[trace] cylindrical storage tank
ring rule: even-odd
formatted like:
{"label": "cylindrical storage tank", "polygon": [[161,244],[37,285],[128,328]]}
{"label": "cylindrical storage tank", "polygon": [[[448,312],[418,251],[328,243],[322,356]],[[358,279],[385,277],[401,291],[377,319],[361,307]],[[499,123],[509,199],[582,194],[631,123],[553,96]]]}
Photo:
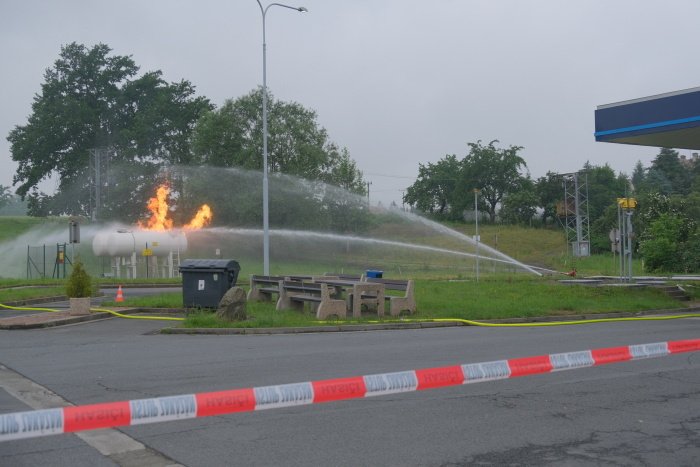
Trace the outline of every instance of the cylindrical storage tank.
{"label": "cylindrical storage tank", "polygon": [[92,246],[93,252],[95,256],[109,256],[108,251],[109,242],[112,231],[107,231],[103,230],[96,233],[93,239]]}
{"label": "cylindrical storage tank", "polygon": [[97,256],[130,256],[134,251],[139,255],[146,248],[151,250],[153,256],[167,256],[171,252],[186,252],[188,245],[185,233],[181,231],[157,231],[135,230],[124,230],[120,231],[102,231],[97,233],[93,240],[93,253]]}

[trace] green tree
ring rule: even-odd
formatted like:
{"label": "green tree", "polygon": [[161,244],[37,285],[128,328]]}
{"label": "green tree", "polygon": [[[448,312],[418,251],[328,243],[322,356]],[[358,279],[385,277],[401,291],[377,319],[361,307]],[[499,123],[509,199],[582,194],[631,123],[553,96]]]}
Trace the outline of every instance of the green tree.
{"label": "green tree", "polygon": [[495,140],[485,146],[479,141],[475,143],[468,143],[470,150],[466,157],[459,161],[455,155],[448,155],[436,163],[420,164],[418,178],[407,190],[406,194],[403,198],[404,202],[424,212],[433,214],[449,219],[461,219],[463,211],[473,208],[473,190],[479,190],[478,209],[489,212],[490,220],[495,221],[497,210],[505,195],[514,193],[522,187],[525,179],[520,173],[520,169],[526,169],[526,163],[517,153],[523,148],[515,146],[503,149],[494,146]]}
{"label": "green tree", "polygon": [[13,196],[10,190],[10,187],[5,187],[7,186],[0,185],[0,209],[1,209],[8,205],[12,200]]}
{"label": "green tree", "polygon": [[68,279],[66,286],[66,295],[71,298],[83,298],[92,296],[93,292],[92,281],[85,269],[81,261],[77,260],[73,266],[72,271]]}
{"label": "green tree", "polygon": [[557,220],[557,204],[563,202],[564,193],[562,185],[562,180],[561,175],[548,171],[546,176],[538,178],[535,184],[535,191],[538,201],[538,206],[542,208],[542,223],[546,225]]}
{"label": "green tree", "polygon": [[687,272],[700,272],[700,250],[696,200],[692,193],[690,197],[676,195],[670,196],[655,192],[651,192],[640,197],[638,215],[636,216],[635,229],[638,233],[639,240],[639,249],[645,261],[645,267],[650,271]]}
{"label": "green tree", "polygon": [[357,167],[356,162],[350,158],[349,152],[345,147],[338,151],[334,144],[329,150],[330,164],[331,167],[330,172],[325,178],[327,183],[340,187],[350,192],[363,196],[367,194],[366,185],[362,173]]}
{"label": "green tree", "polygon": [[[7,138],[11,145],[12,158],[19,164],[13,182],[19,185],[17,193],[23,197],[30,196],[30,214],[75,214],[86,215],[90,213],[90,192],[94,184],[90,170],[90,149],[103,147],[110,152],[110,165],[126,164],[145,175],[135,178],[111,174],[114,183],[119,183],[128,197],[133,199],[133,193],[152,188],[149,182],[155,165],[191,162],[190,139],[193,128],[200,115],[211,108],[206,98],[194,97],[194,88],[189,82],[167,83],[162,79],[160,71],[149,72],[139,77],[138,68],[130,57],[110,55],[111,50],[105,43],[88,48],[82,44],[72,43],[61,48],[60,57],[45,73],[41,91],[35,97],[27,124],[15,126]],[[59,179],[57,194],[51,196],[38,192],[37,184],[55,174]],[[129,207],[111,214],[124,218],[138,217],[139,212]],[[109,199],[117,205],[124,204],[124,199]]]}
{"label": "green tree", "polygon": [[691,176],[692,180],[691,185],[691,191],[693,192],[700,193],[700,158],[695,153],[691,159],[690,158],[689,164],[691,168]]}
{"label": "green tree", "polygon": [[499,213],[502,220],[506,223],[531,225],[533,219],[536,213],[539,202],[534,182],[529,178],[522,178],[520,187],[516,190],[509,193],[504,196],[501,209]]}
{"label": "green tree", "polygon": [[458,177],[461,170],[461,164],[455,155],[449,155],[435,163],[419,164],[419,172],[417,180],[408,188],[403,198],[405,203],[416,207],[423,212],[454,219],[461,217],[461,211],[452,209],[454,200]]}
{"label": "green tree", "polygon": [[645,269],[650,272],[677,272],[684,271],[682,253],[689,235],[683,218],[676,214],[670,213],[661,213],[647,228],[639,243],[639,249],[644,258]]}
{"label": "green tree", "polygon": [[672,215],[676,218],[683,219],[684,222],[682,231],[686,237],[694,230],[697,222],[689,213],[695,212],[695,206],[689,207],[688,198],[677,196],[671,196],[656,192],[651,192],[640,197],[639,202],[637,220],[635,228],[640,237],[644,237],[647,229],[663,215],[668,214]]}
{"label": "green tree", "polygon": [[[358,194],[366,193],[361,173],[345,148],[339,149],[337,145],[329,140],[326,130],[318,124],[316,112],[297,103],[278,101],[268,93],[268,170],[272,173],[282,173],[338,185]],[[233,167],[261,171],[263,163],[262,118],[262,88],[234,100],[227,100],[221,108],[209,112],[200,119],[194,132],[193,145],[197,163],[220,167]]]}
{"label": "green tree", "polygon": [[638,161],[635,166],[630,180],[635,194],[636,195],[646,191],[646,172],[641,161]]}
{"label": "green tree", "polygon": [[590,235],[591,239],[591,248],[593,252],[600,252],[609,249],[609,233],[611,229],[617,227],[617,198],[631,196],[628,180],[624,174],[615,174],[614,170],[607,164],[600,166],[596,166],[586,163],[584,169],[588,187],[587,193],[588,199],[589,220],[591,227]]}
{"label": "green tree", "polygon": [[[481,189],[479,198],[483,201],[492,223],[496,221],[497,208],[506,195],[516,192],[522,185],[523,177],[520,172],[527,169],[525,161],[517,153],[523,148],[515,145],[508,148],[498,148],[493,145],[499,141],[495,140],[484,146],[479,140],[475,143],[467,143],[470,149],[469,153],[461,163],[462,167],[458,189],[460,193],[469,193],[474,189]],[[460,211],[468,206],[468,197],[465,196],[456,201]]]}
{"label": "green tree", "polygon": [[587,177],[588,191],[589,219],[598,219],[609,205],[616,205],[617,199],[621,197],[630,196],[630,192],[627,179],[625,175],[621,174],[616,175],[613,169],[607,164],[600,166],[596,166],[586,163],[584,166],[585,176]]}
{"label": "green tree", "polygon": [[653,161],[649,172],[650,184],[662,193],[667,194],[678,194],[685,195],[689,193],[692,181],[692,172],[682,165],[678,152],[672,149],[662,148],[659,153]]}
{"label": "green tree", "polygon": [[684,211],[687,217],[691,219],[699,225],[700,225],[700,192],[696,191],[692,191],[688,196],[682,198],[685,202],[685,209]]}

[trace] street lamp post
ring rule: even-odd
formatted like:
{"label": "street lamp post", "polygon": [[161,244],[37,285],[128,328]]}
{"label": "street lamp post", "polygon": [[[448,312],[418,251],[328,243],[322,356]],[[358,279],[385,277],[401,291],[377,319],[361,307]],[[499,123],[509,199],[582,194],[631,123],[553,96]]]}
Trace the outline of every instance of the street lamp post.
{"label": "street lamp post", "polygon": [[479,244],[480,238],[479,240],[478,221],[478,194],[480,190],[475,188],[473,191],[474,193],[474,204],[475,224],[476,228],[475,229],[476,253],[476,281],[479,282]]}
{"label": "street lamp post", "polygon": [[309,11],[304,7],[296,7],[278,3],[271,3],[265,7],[261,4],[260,0],[256,0],[260,8],[262,16],[263,48],[263,93],[262,100],[263,122],[263,231],[264,235],[263,244],[264,268],[264,275],[269,275],[269,207],[268,184],[268,153],[267,110],[266,60],[266,15],[269,8],[273,6],[277,6],[302,12]]}

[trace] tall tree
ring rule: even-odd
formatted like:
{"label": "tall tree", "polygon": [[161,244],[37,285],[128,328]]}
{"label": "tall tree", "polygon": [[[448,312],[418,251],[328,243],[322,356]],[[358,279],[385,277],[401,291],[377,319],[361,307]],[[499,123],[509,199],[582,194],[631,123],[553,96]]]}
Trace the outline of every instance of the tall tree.
{"label": "tall tree", "polygon": [[632,174],[631,178],[631,182],[633,190],[635,194],[639,194],[646,191],[646,172],[641,161],[637,161]]}
{"label": "tall tree", "polygon": [[513,194],[523,187],[523,183],[527,178],[520,174],[520,169],[526,169],[526,163],[517,153],[523,148],[515,146],[503,149],[494,146],[495,140],[485,146],[479,141],[475,143],[468,143],[470,150],[466,157],[460,161],[455,155],[449,155],[435,163],[419,164],[419,174],[417,180],[408,189],[403,199],[405,203],[416,207],[422,211],[451,219],[460,219],[464,211],[473,207],[473,190],[479,190],[478,209],[488,211],[492,223],[496,218],[497,208],[507,194]]}
{"label": "tall tree", "polygon": [[[30,210],[35,214],[90,214],[90,192],[94,183],[89,170],[91,149],[102,148],[110,153],[112,164],[127,164],[134,168],[143,167],[142,176],[122,177],[112,174],[122,186],[130,187],[125,192],[130,199],[134,192],[151,189],[151,175],[149,167],[156,164],[190,161],[189,141],[194,124],[201,114],[211,107],[207,99],[193,96],[195,88],[187,81],[169,84],[162,79],[160,71],[149,72],[137,78],[138,68],[131,57],[110,55],[111,49],[103,43],[89,48],[82,44],[72,43],[61,48],[60,57],[45,73],[40,93],[35,96],[27,124],[15,126],[7,138],[11,145],[12,158],[19,164],[13,182],[18,186],[17,193],[23,197],[30,195]],[[53,175],[59,176],[58,190],[54,197],[37,192],[37,184]],[[139,215],[132,208],[116,214],[122,217],[133,217]]]}
{"label": "tall tree", "polygon": [[616,203],[617,198],[622,197],[631,196],[628,181],[624,174],[616,174],[614,170],[607,164],[600,166],[591,165],[588,161],[584,166],[584,171],[587,178],[588,190],[589,219],[593,220],[599,218],[608,206]]}
{"label": "tall tree", "polygon": [[[514,193],[520,188],[523,178],[520,170],[526,170],[527,166],[523,158],[517,154],[523,148],[515,145],[508,148],[498,148],[493,144],[499,142],[495,140],[484,146],[479,140],[475,143],[467,143],[470,149],[469,153],[462,162],[462,168],[458,188],[459,192],[470,192],[474,189],[480,189],[480,197],[484,202],[491,222],[496,222],[497,208],[507,194]],[[464,197],[460,208],[466,208],[468,202],[466,197]]]}
{"label": "tall tree", "polygon": [[350,156],[347,148],[343,148],[339,151],[333,144],[329,149],[330,165],[331,166],[330,173],[325,178],[328,183],[338,186],[353,193],[361,195],[366,195],[366,185],[361,172],[357,167],[356,163]]}
{"label": "tall tree", "polygon": [[662,148],[659,153],[653,161],[649,170],[650,183],[663,194],[674,194],[687,195],[690,191],[692,180],[692,172],[682,165],[677,151],[667,148]]}
{"label": "tall tree", "polygon": [[531,222],[536,213],[539,202],[534,182],[528,177],[523,177],[517,190],[511,191],[504,196],[500,213],[500,217],[506,222],[514,224],[520,224],[531,225]]}
{"label": "tall tree", "polygon": [[590,233],[591,251],[595,252],[606,251],[609,247],[609,235],[610,229],[617,227],[617,198],[632,196],[627,177],[623,174],[616,174],[608,164],[601,166],[594,166],[587,161],[581,174],[586,176],[587,188],[588,212],[591,229]]}
{"label": "tall tree", "polygon": [[455,155],[448,155],[435,163],[419,164],[419,172],[417,180],[407,190],[403,198],[403,202],[416,207],[420,210],[427,213],[454,218],[461,217],[459,210],[452,209],[459,174],[461,170],[461,164]]}
{"label": "tall tree", "polygon": [[[318,124],[316,112],[297,103],[278,101],[268,92],[268,170],[272,173],[282,173],[343,186],[355,193],[365,194],[365,186],[362,176],[345,148],[339,149],[337,145],[330,141],[326,130]],[[227,100],[222,107],[204,115],[198,123],[194,134],[193,145],[197,162],[212,166],[262,170],[263,161],[262,118],[262,88],[234,100]]]}
{"label": "tall tree", "polygon": [[10,203],[12,199],[12,194],[10,190],[10,187],[5,187],[7,186],[0,185],[0,209],[4,207]]}
{"label": "tall tree", "polygon": [[538,200],[538,206],[542,208],[542,223],[546,225],[550,219],[555,222],[557,218],[557,204],[563,201],[564,194],[562,186],[562,177],[558,174],[548,171],[546,176],[538,178],[535,184],[535,190]]}

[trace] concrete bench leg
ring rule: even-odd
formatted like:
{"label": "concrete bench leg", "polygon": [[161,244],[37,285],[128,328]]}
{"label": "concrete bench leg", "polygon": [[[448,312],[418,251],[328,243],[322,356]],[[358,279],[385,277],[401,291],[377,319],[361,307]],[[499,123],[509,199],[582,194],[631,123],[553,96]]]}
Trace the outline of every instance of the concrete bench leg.
{"label": "concrete bench leg", "polygon": [[267,292],[263,292],[257,289],[250,289],[247,296],[247,301],[253,302],[254,301],[259,301],[268,302],[272,300],[272,293]]}
{"label": "concrete bench leg", "polygon": [[[293,308],[296,306],[290,299],[291,295],[283,288],[283,284],[281,281],[279,284],[279,296],[276,307],[277,311]],[[303,303],[299,303],[303,307]]]}
{"label": "concrete bench leg", "polygon": [[401,311],[408,311],[410,315],[416,312],[416,305],[414,295],[414,284],[412,280],[408,280],[406,292],[404,297],[390,297],[390,314],[395,317],[400,315]]}
{"label": "concrete bench leg", "polygon": [[329,300],[329,301],[320,303],[317,310],[316,318],[320,320],[324,320],[334,315],[341,319],[345,319],[347,311],[345,301],[343,300]]}
{"label": "concrete bench leg", "polygon": [[247,297],[247,301],[260,301],[261,299],[261,295],[256,287],[256,286],[252,279],[250,281],[250,288]]}
{"label": "concrete bench leg", "polygon": [[321,300],[316,311],[316,318],[320,320],[324,320],[334,315],[341,319],[345,319],[346,317],[347,309],[345,300],[340,300],[331,298],[331,289],[335,290],[334,288],[330,288],[325,284],[321,284]]}

